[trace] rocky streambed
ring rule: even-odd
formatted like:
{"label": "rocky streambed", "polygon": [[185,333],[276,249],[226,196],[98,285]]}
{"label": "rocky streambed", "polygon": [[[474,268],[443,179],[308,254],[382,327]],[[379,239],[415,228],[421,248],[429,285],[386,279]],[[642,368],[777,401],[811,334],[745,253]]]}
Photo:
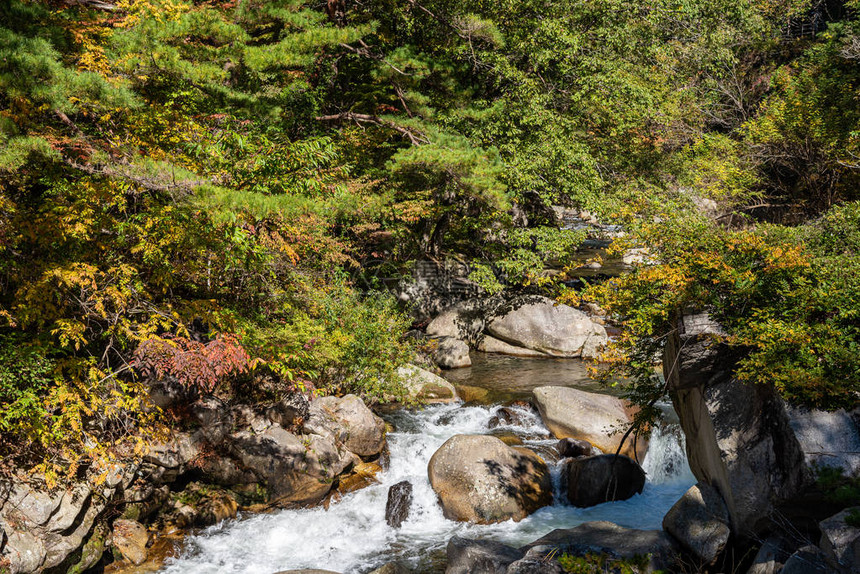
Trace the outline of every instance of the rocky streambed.
{"label": "rocky streambed", "polygon": [[[436,404],[420,410],[397,409],[382,415],[393,429],[387,436],[390,457],[387,469],[376,475],[374,483],[321,507],[280,511],[268,514],[246,515],[215,525],[186,540],[180,555],[167,561],[164,573],[271,572],[312,567],[345,573],[366,573],[393,561],[418,572],[443,572],[449,563],[450,545],[476,538],[517,547],[533,542],[556,529],[568,529],[587,522],[608,521],[625,528],[657,531],[668,508],[696,481],[689,472],[680,435],[673,427],[655,431],[642,464],[648,478],[641,493],[628,499],[581,508],[571,505],[562,476],[566,464],[558,453],[557,442],[537,411],[523,402],[510,402],[533,396],[531,392],[551,379],[557,384],[576,386],[584,381],[575,361],[520,360],[521,372],[509,357],[479,356],[475,373],[458,372],[450,377],[478,397],[467,403]],[[536,452],[548,465],[550,497],[548,503],[517,521],[507,520],[484,525],[456,520],[446,511],[428,477],[428,466],[434,454],[453,437],[496,436],[502,449],[505,443]],[[406,481],[412,486],[407,518],[396,528],[385,522],[390,487]],[[508,385],[499,381],[502,370],[508,372]]]}

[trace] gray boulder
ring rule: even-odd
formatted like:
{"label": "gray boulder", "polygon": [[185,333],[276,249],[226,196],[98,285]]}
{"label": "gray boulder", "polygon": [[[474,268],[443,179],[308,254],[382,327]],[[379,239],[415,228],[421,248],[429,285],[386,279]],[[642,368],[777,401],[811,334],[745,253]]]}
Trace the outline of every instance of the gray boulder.
{"label": "gray boulder", "polygon": [[652,572],[656,570],[672,571],[678,550],[671,538],[661,530],[641,530],[625,528],[606,521],[586,522],[572,529],[557,529],[520,549],[526,552],[528,556],[558,556],[564,553],[580,557],[590,554],[603,554],[616,559],[630,560],[645,556],[650,557],[646,572]]}
{"label": "gray boulder", "polygon": [[840,572],[847,574],[856,572],[860,572],[860,528],[847,523],[849,516],[854,516],[856,520],[860,520],[860,505],[842,511],[818,524],[821,531],[821,540],[819,545],[829,564]]}
{"label": "gray boulder", "polygon": [[548,469],[544,461],[531,450],[509,446],[496,437],[481,435],[457,435],[447,440],[432,456],[428,466],[428,473],[431,485],[438,496],[446,517],[453,520],[484,524],[499,522],[511,519],[519,521],[538,509],[551,503],[552,497],[552,485]]}
{"label": "gray boulder", "polygon": [[297,503],[317,503],[331,490],[334,478],[355,462],[356,458],[348,452],[337,447],[331,438],[317,435],[295,435],[278,426],[272,426],[261,434],[257,435],[245,430],[232,436],[231,453],[247,469],[256,475],[258,481],[267,485],[270,500]]}
{"label": "gray boulder", "polygon": [[824,466],[842,469],[846,476],[860,477],[860,430],[851,414],[843,410],[832,412],[793,408],[788,409],[789,424],[799,443],[808,467]]}
{"label": "gray boulder", "polygon": [[592,349],[609,341],[604,327],[593,322],[586,313],[565,305],[559,304],[545,297],[531,297],[511,303],[512,309],[490,321],[486,329],[490,335],[513,345],[540,351],[549,355],[560,357],[581,357],[584,347]]}
{"label": "gray boulder", "polygon": [[[557,439],[568,438],[585,440],[605,453],[614,454],[617,450],[624,432],[616,432],[625,429],[632,419],[630,406],[623,400],[609,395],[593,393],[566,387],[547,386],[535,388],[533,392],[535,402],[544,423]],[[633,440],[628,439],[620,453],[632,457],[644,457],[648,442],[639,439],[634,452]]]}
{"label": "gray boulder", "polygon": [[385,425],[383,420],[372,412],[359,397],[352,395],[341,397],[328,396],[315,399],[310,405],[308,419],[304,425],[304,430],[310,433],[333,438],[335,443],[360,456],[372,456],[380,453],[385,445]]}
{"label": "gray boulder", "polygon": [[461,340],[449,337],[444,337],[437,340],[437,345],[434,360],[439,367],[446,369],[451,369],[468,367],[472,364],[469,352],[469,348],[468,344]]}
{"label": "gray boulder", "polygon": [[476,304],[462,303],[437,315],[426,327],[426,334],[431,337],[447,337],[469,341],[474,341],[484,328],[485,321],[481,312]]}
{"label": "gray boulder", "polygon": [[673,506],[663,518],[663,529],[671,535],[702,564],[712,564],[724,549],[728,541],[730,534],[728,510],[719,492],[710,485],[700,483],[690,488]]}
{"label": "gray boulder", "polygon": [[579,507],[588,507],[610,501],[625,500],[641,492],[645,483],[645,473],[635,461],[622,455],[607,454],[576,458],[569,461],[566,468],[567,480],[567,496],[572,505]]}
{"label": "gray boulder", "polygon": [[754,535],[768,526],[768,518],[774,506],[791,500],[801,492],[808,478],[802,449],[791,427],[784,403],[773,388],[766,385],[742,385],[731,377],[737,359],[736,352],[723,342],[723,332],[705,315],[687,315],[681,320],[676,331],[667,340],[663,365],[668,388],[685,435],[690,468],[700,483],[711,484],[719,491],[728,509],[733,532],[740,535]]}
{"label": "gray boulder", "polygon": [[447,546],[447,563],[445,574],[505,574],[509,565],[521,559],[524,555],[522,551],[498,542],[478,540],[472,540],[456,536],[451,538]]}
{"label": "gray boulder", "polygon": [[556,561],[545,558],[534,558],[528,556],[510,564],[507,569],[505,574],[565,574],[566,570]]}
{"label": "gray boulder", "polygon": [[428,403],[443,403],[454,402],[458,400],[457,393],[453,385],[443,378],[428,371],[412,365],[408,365],[398,368],[397,372],[410,398]]}

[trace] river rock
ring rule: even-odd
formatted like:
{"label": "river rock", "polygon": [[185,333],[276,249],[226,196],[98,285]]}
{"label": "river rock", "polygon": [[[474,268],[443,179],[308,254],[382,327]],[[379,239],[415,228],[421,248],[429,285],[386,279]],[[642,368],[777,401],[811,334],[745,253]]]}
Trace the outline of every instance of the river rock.
{"label": "river rock", "polygon": [[[615,454],[624,432],[614,432],[627,426],[631,420],[629,405],[621,399],[607,395],[588,392],[566,387],[547,386],[534,389],[533,393],[536,405],[543,421],[556,438],[569,438],[585,440],[605,453]],[[620,453],[634,458],[637,453],[642,458],[647,448],[646,440],[638,440],[635,453],[631,436],[625,443]]]}
{"label": "river rock", "polygon": [[477,348],[481,352],[502,354],[507,355],[525,357],[544,357],[549,356],[545,353],[524,347],[512,345],[506,342],[486,334],[481,336]]}
{"label": "river rock", "polygon": [[699,483],[690,488],[673,506],[664,517],[662,525],[665,531],[676,538],[699,562],[705,565],[712,564],[724,549],[728,541],[730,534],[728,510],[719,492],[710,485]]}
{"label": "river rock", "polygon": [[447,440],[431,458],[428,467],[430,483],[439,497],[445,515],[448,519],[483,524],[499,522],[510,519],[519,521],[541,507],[551,503],[552,487],[549,472],[543,460],[530,450],[506,445],[496,437],[480,435],[457,435]]}
{"label": "river rock", "polygon": [[408,518],[413,497],[412,493],[413,489],[412,484],[408,481],[404,480],[390,487],[388,493],[385,514],[387,524],[394,528],[399,528],[404,521]]}
{"label": "river rock", "polygon": [[245,431],[232,435],[231,451],[244,467],[255,474],[259,481],[267,485],[270,500],[299,503],[317,503],[332,489],[334,478],[355,462],[355,457],[335,444],[331,438],[317,435],[295,435],[275,424],[260,435]]}
{"label": "river rock", "polygon": [[566,466],[568,500],[576,507],[588,507],[610,501],[625,500],[641,492],[645,483],[645,473],[635,461],[623,455],[606,454],[602,455],[583,457],[570,460]]}
{"label": "river rock", "polygon": [[341,444],[352,453],[362,456],[372,456],[380,453],[385,445],[385,428],[384,421],[370,410],[359,397],[352,395],[341,397],[328,396],[315,399],[310,405],[308,419],[303,426],[306,432],[334,438],[336,444]]}
{"label": "river rock", "polygon": [[504,574],[510,564],[519,560],[524,556],[523,552],[517,549],[498,542],[479,540],[473,540],[455,536],[450,539],[447,548],[447,563],[445,574]]}
{"label": "river rock", "polygon": [[528,421],[529,414],[524,413],[520,410],[512,406],[504,406],[497,409],[496,413],[488,421],[488,428],[492,429],[501,426],[519,426],[521,427],[528,426],[530,421]]}
{"label": "river rock", "polygon": [[404,385],[410,398],[428,403],[443,403],[454,402],[458,399],[456,391],[453,385],[444,379],[428,371],[412,365],[407,365],[397,369],[397,373]]}
{"label": "river rock", "polygon": [[732,375],[739,353],[724,342],[724,332],[706,315],[686,315],[680,320],[677,330],[667,340],[663,365],[668,389],[685,435],[690,468],[699,482],[713,485],[720,493],[728,509],[733,533],[743,536],[756,535],[769,527],[768,517],[775,506],[789,502],[800,495],[809,476],[803,451],[791,426],[785,404],[772,387],[764,384],[744,385],[734,379]]}
{"label": "river rock", "polygon": [[614,559],[632,560],[648,556],[649,560],[646,572],[652,572],[657,570],[672,571],[678,550],[670,537],[661,530],[641,530],[625,528],[606,521],[586,522],[572,529],[557,529],[520,549],[530,556],[559,556],[564,553],[580,557],[590,554],[605,554]]}
{"label": "river rock", "polygon": [[435,317],[426,327],[426,334],[431,337],[447,337],[469,341],[474,340],[479,333],[483,332],[485,322],[482,313],[478,310],[476,305],[462,304],[451,309],[444,311]]}
{"label": "river rock", "polygon": [[532,297],[511,302],[512,309],[490,321],[486,330],[492,336],[517,346],[530,348],[556,357],[582,357],[583,347],[594,349],[596,345],[608,343],[608,338],[604,327],[596,324],[583,312],[566,305],[558,304],[546,297]]}
{"label": "river rock", "polygon": [[564,458],[575,458],[583,456],[588,456],[593,453],[593,449],[590,443],[586,441],[569,438],[563,438],[557,443],[556,448],[560,456]]}
{"label": "river rock", "polygon": [[340,574],[333,571],[317,569],[298,569],[296,570],[288,570],[280,571],[274,574]]}
{"label": "river rock", "polygon": [[111,539],[113,546],[117,549],[124,558],[136,566],[138,566],[145,562],[148,556],[147,545],[149,541],[149,534],[145,526],[136,521],[123,519],[118,519],[113,523]]}
{"label": "river rock", "polygon": [[471,366],[471,359],[469,355],[469,348],[468,344],[461,340],[449,337],[438,339],[434,358],[437,365],[442,368],[447,369],[463,368]]}
{"label": "river rock", "polygon": [[860,572],[860,529],[855,525],[848,525],[848,516],[854,516],[856,520],[860,520],[860,505],[855,507],[846,509],[823,521],[819,525],[821,532],[821,540],[819,545],[831,566],[846,574]]}

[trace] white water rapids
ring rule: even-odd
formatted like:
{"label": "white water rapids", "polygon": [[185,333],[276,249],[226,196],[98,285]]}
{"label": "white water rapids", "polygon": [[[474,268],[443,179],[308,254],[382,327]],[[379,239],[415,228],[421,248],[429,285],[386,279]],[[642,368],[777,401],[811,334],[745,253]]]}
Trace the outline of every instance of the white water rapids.
{"label": "white water rapids", "polygon": [[[695,481],[688,468],[683,448],[675,432],[654,431],[643,466],[649,478],[642,493],[628,500],[581,509],[563,504],[564,497],[556,496],[556,502],[521,521],[482,526],[458,523],[445,519],[426,475],[429,459],[445,440],[456,434],[487,434],[487,423],[499,406],[439,405],[416,412],[401,411],[389,417],[397,431],[389,434],[390,468],[376,476],[381,482],[348,495],[325,511],[322,507],[248,516],[217,525],[187,539],[182,555],[169,561],[161,572],[168,574],[214,574],[218,573],[269,574],[287,569],[316,568],[351,574],[365,573],[395,559],[422,572],[439,571],[446,544],[453,535],[498,540],[515,546],[530,542],[557,528],[571,528],[585,521],[608,520],[629,528],[660,529],[663,515]],[[387,526],[384,515],[389,486],[406,479],[413,483],[413,500],[409,517],[398,530]],[[537,418],[529,413],[528,426],[502,428],[517,433],[527,445],[540,451],[557,442]],[[556,486],[560,482],[561,466],[551,467]]]}

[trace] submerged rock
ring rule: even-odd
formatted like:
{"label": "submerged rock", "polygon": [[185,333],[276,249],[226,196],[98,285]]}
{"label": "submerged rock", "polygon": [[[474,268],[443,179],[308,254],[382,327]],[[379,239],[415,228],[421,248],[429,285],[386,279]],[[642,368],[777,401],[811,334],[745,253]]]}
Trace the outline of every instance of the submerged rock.
{"label": "submerged rock", "polygon": [[625,500],[641,492],[645,483],[645,473],[635,461],[622,455],[607,454],[573,459],[569,461],[566,468],[567,478],[567,496],[572,505],[579,507],[588,507],[610,501]]}
{"label": "submerged rock", "polygon": [[453,369],[471,366],[471,359],[469,355],[469,348],[468,344],[461,340],[449,337],[444,337],[438,340],[435,355],[435,361],[438,366],[445,369]]}
{"label": "submerged rock", "polygon": [[453,520],[487,524],[511,519],[519,521],[538,509],[551,503],[552,487],[549,472],[543,460],[530,450],[516,447],[510,447],[496,437],[480,435],[456,435],[446,441],[432,457],[428,466],[428,473],[431,485],[439,497],[445,516]]}
{"label": "submerged rock", "polygon": [[413,489],[412,484],[408,481],[404,480],[390,487],[388,493],[385,514],[386,521],[388,525],[394,528],[399,528],[408,517],[413,497],[412,493]]}
{"label": "submerged rock", "polygon": [[699,483],[690,488],[673,506],[663,518],[663,529],[673,536],[701,563],[707,565],[713,563],[726,546],[730,535],[728,510],[719,492],[709,484]]}
{"label": "submerged rock", "polygon": [[447,546],[447,563],[445,574],[504,574],[509,565],[524,557],[524,553],[516,548],[495,541],[473,540],[456,536],[451,538]]}
{"label": "submerged rock", "polygon": [[[624,428],[631,422],[630,407],[625,401],[609,395],[593,393],[567,387],[546,386],[533,389],[536,405],[543,421],[556,438],[569,438],[585,440],[605,453],[614,454],[617,450],[624,433],[614,432]],[[632,436],[624,444],[621,454],[632,457],[637,453],[641,459],[647,449],[647,441],[639,440],[634,451]]]}

